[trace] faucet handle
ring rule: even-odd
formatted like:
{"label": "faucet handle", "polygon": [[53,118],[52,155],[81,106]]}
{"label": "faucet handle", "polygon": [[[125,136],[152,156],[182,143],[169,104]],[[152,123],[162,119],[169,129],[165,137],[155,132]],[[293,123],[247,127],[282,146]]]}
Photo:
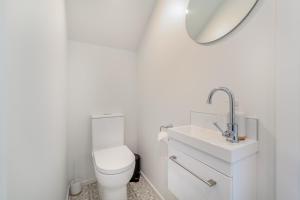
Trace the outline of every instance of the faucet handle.
{"label": "faucet handle", "polygon": [[228,137],[230,133],[227,132],[229,131],[224,131],[219,125],[217,122],[214,122],[213,124],[222,134],[222,136]]}

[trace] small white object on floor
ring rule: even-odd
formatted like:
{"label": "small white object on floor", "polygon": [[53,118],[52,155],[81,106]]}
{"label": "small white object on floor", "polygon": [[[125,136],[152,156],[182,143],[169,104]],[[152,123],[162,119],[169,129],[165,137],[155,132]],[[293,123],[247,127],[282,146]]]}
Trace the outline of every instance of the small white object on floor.
{"label": "small white object on floor", "polygon": [[74,180],[72,180],[70,188],[70,191],[71,195],[77,195],[81,193],[82,189],[81,183],[80,180],[76,179]]}

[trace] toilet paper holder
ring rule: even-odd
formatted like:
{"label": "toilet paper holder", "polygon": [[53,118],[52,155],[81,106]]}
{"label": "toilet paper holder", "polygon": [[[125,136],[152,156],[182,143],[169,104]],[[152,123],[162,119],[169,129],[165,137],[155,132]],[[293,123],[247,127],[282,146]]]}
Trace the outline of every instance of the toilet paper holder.
{"label": "toilet paper holder", "polygon": [[164,125],[160,126],[160,132],[161,132],[166,129],[175,127],[172,125],[174,124],[167,124],[169,125]]}

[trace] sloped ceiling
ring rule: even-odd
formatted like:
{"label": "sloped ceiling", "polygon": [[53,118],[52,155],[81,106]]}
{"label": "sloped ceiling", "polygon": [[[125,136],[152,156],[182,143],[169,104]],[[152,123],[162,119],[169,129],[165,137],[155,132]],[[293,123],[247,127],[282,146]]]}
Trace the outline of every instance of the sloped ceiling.
{"label": "sloped ceiling", "polygon": [[135,51],[145,30],[149,18],[156,1],[157,0],[66,0],[68,35],[69,39],[84,42],[124,49],[132,50]]}

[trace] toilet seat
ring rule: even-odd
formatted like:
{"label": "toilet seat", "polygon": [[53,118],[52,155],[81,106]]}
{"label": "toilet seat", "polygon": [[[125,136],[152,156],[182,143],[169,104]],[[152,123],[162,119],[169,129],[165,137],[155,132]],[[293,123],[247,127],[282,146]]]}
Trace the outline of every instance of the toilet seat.
{"label": "toilet seat", "polygon": [[112,175],[121,173],[126,171],[130,169],[134,166],[135,162],[135,158],[134,155],[127,146],[123,145],[121,146],[97,150],[93,152],[93,157],[96,170],[100,173],[108,175]]}

